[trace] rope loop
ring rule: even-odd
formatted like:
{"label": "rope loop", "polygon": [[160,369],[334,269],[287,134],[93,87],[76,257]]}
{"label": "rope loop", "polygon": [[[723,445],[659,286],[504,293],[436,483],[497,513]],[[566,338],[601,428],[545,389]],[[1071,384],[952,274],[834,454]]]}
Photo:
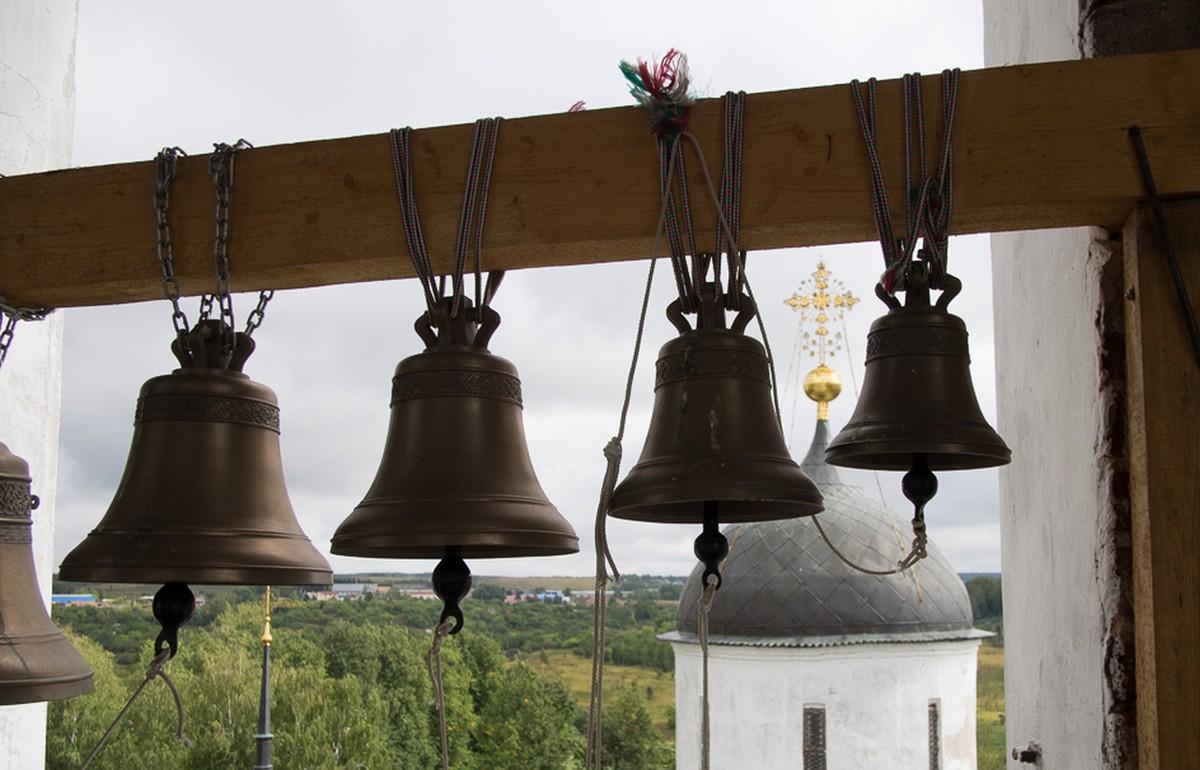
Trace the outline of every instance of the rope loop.
{"label": "rope loop", "polygon": [[[940,287],[947,265],[949,223],[953,206],[952,159],[952,135],[957,99],[959,69],[941,72],[942,141],[935,170],[931,175],[928,166],[921,73],[905,74],[902,80],[905,162],[905,234],[898,238],[892,229],[891,210],[879,154],[876,100],[877,81],[872,77],[867,81],[865,91],[857,79],[850,82],[851,94],[864,140],[871,180],[873,214],[885,264],[879,283],[886,295],[891,296],[904,287],[905,278],[916,254],[930,262],[931,286]],[[918,253],[918,243],[923,241],[923,247]]]}
{"label": "rope loop", "polygon": [[443,770],[449,770],[449,757],[448,736],[446,716],[444,682],[440,655],[443,642],[452,631],[454,627],[454,620],[446,619],[433,628],[433,637],[430,648],[427,653],[426,660],[432,686],[438,723],[442,766]]}
{"label": "rope loop", "polygon": [[86,770],[99,755],[132,706],[140,697],[149,683],[157,677],[162,679],[172,694],[177,713],[177,722],[175,739],[190,749],[194,746],[184,733],[185,713],[182,698],[176,686],[163,668],[171,656],[170,650],[163,650],[155,655],[148,667],[145,676],[81,765],[79,770]]}
{"label": "rope loop", "polygon": [[[465,297],[465,279],[468,257],[472,256],[474,284],[473,320],[482,322],[503,277],[503,271],[491,271],[484,285],[482,252],[487,206],[498,139],[503,117],[477,119],[474,126],[454,251],[454,265],[450,283],[451,300],[449,318],[457,318],[462,311]],[[430,319],[438,317],[437,308],[446,297],[445,276],[439,277],[435,275],[421,223],[412,175],[411,127],[390,130],[390,142],[395,184],[405,238],[416,276],[421,284]]]}

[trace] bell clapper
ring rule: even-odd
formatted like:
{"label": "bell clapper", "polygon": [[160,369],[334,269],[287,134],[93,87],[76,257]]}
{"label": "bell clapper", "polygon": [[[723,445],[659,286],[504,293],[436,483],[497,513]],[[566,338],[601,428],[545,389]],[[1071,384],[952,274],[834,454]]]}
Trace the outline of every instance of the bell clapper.
{"label": "bell clapper", "polygon": [[902,479],[902,490],[906,498],[914,504],[914,516],[912,522],[914,537],[913,549],[909,564],[913,563],[926,556],[926,546],[924,512],[925,505],[935,496],[938,490],[938,482],[936,476],[929,468],[927,455],[923,453],[914,454],[912,465]]}
{"label": "bell clapper", "polygon": [[705,501],[703,514],[704,518],[703,532],[694,540],[694,554],[705,566],[702,584],[707,585],[710,577],[715,578],[715,588],[719,590],[722,580],[719,568],[721,563],[728,554],[729,546],[727,538],[719,531],[718,501]]}
{"label": "bell clapper", "polygon": [[176,656],[178,648],[178,629],[190,619],[195,607],[195,597],[185,582],[167,582],[155,594],[152,607],[154,616],[159,622],[162,628],[155,641],[155,653],[156,657],[162,654],[165,646],[169,651],[168,659]]}
{"label": "bell clapper", "polygon": [[447,548],[445,555],[436,566],[432,575],[432,583],[435,594],[443,601],[444,605],[440,618],[440,624],[453,617],[455,626],[446,633],[457,634],[463,626],[464,618],[459,604],[469,593],[472,583],[470,570],[456,548]]}

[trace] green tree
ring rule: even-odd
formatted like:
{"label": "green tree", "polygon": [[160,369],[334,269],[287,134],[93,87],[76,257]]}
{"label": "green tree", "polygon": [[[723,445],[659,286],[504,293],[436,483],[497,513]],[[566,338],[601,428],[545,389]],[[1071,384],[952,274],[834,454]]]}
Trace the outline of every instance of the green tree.
{"label": "green tree", "polygon": [[490,673],[475,739],[479,755],[485,759],[488,770],[564,770],[575,765],[583,749],[582,737],[575,728],[577,708],[561,681],[545,677],[525,663],[513,663]]}
{"label": "green tree", "polygon": [[634,686],[625,689],[607,705],[603,717],[604,751],[603,755],[604,767],[610,770],[655,770],[672,768],[674,764],[671,748],[653,726],[645,702]]}

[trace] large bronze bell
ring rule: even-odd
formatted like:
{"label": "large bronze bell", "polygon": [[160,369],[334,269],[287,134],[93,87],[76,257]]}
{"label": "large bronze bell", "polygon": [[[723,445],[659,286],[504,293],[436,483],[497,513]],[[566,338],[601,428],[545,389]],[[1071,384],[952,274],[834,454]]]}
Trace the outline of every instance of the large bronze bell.
{"label": "large bronze bell", "polygon": [[31,507],[37,504],[31,494],[31,480],[27,463],[10,452],[4,444],[0,442],[0,706],[75,697],[93,690],[93,672],[79,653],[49,618],[38,587],[31,542]]}
{"label": "large bronze bell", "polygon": [[652,522],[703,523],[717,516],[721,522],[741,522],[809,516],[822,511],[824,502],[816,486],[790,457],[772,405],[769,364],[761,343],[743,333],[756,311],[753,302],[744,295],[730,328],[726,328],[725,307],[728,302],[714,283],[704,285],[695,330],[690,327],[677,300],[668,307],[667,316],[681,334],[661,347],[656,367],[655,399],[650,423],[640,459],[612,494],[608,513],[615,517]]}
{"label": "large bronze bell", "polygon": [[449,548],[466,558],[541,556],[575,553],[579,542],[572,527],[547,498],[534,473],[523,430],[521,384],[514,364],[486,350],[500,317],[489,307],[482,308],[484,321],[478,326],[467,318],[476,313],[464,297],[459,315],[451,320],[445,299],[435,328],[427,312],[416,325],[428,348],[399,362],[392,383],[390,423],[378,472],[364,499],[338,527],[332,539],[332,552],[339,555],[397,558],[441,558]]}
{"label": "large bronze bell", "polygon": [[253,340],[239,332],[231,351],[226,343],[232,332],[219,321],[208,319],[172,347],[182,367],[168,375],[152,378],[143,385],[137,407],[132,443],[125,471],[111,506],[98,526],[63,561],[59,575],[64,580],[102,582],[317,585],[331,583],[332,569],[300,529],[285,489],[279,444],[279,409],[272,389],[251,380],[240,371],[253,349]]}
{"label": "large bronze bell", "polygon": [[1011,451],[982,416],[970,375],[966,326],[962,319],[948,312],[947,305],[962,290],[959,280],[950,275],[940,276],[941,297],[931,306],[928,262],[915,261],[905,276],[905,305],[879,287],[876,294],[891,308],[873,323],[869,333],[863,386],[853,416],[827,449],[827,461],[833,465],[880,470],[908,470],[922,464],[932,471],[983,468],[1009,463]]}
{"label": "large bronze bell", "polygon": [[453,299],[447,298],[417,320],[416,329],[427,349],[400,362],[393,377],[390,422],[380,466],[366,496],[334,532],[331,551],[339,555],[397,558],[441,558],[433,574],[434,590],[445,603],[442,619],[455,618],[454,634],[462,627],[462,614],[458,604],[470,590],[471,578],[464,557],[477,558],[561,555],[578,552],[578,539],[571,525],[548,500],[534,473],[523,430],[521,386],[515,366],[488,351],[487,345],[501,318],[488,305],[477,309],[464,297],[458,313],[452,313]]}

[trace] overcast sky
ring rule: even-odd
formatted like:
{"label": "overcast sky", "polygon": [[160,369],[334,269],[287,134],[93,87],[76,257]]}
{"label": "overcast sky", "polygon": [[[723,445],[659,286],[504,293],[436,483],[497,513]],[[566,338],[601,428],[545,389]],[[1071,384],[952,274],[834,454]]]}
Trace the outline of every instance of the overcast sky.
{"label": "overcast sky", "polygon": [[[981,4],[959,1],[674,3],[661,21],[633,6],[508,0],[502,3],[150,2],[84,0],[80,5],[76,69],[77,100],[74,163],[87,165],[148,159],[164,144],[203,154],[213,143],[243,137],[258,145],[383,132],[398,125],[427,126],[563,111],[578,99],[595,108],[632,103],[616,63],[676,47],[687,53],[699,95],[717,97],[727,90],[766,91],[982,65]],[[375,473],[387,425],[390,380],[396,361],[420,349],[411,324],[423,308],[417,283],[402,281],[280,292],[271,306],[246,373],[276,390],[282,408],[283,458],[291,498],[307,534],[326,555],[332,531],[360,500]],[[477,574],[587,574],[592,568],[590,533],[603,466],[601,450],[615,430],[646,262],[511,272],[495,303],[504,320],[490,348],[518,365],[524,387],[526,432],[537,473],[548,495],[582,536],[577,556],[475,562]],[[165,301],[67,311],[56,552],[58,560],[102,517],[123,469],[138,388],[144,380],[172,369],[170,313]],[[848,317],[849,349],[830,362],[842,371],[847,391],[832,407],[832,427],[839,428],[854,407],[850,365],[860,379],[867,326],[883,309],[871,292],[882,262],[877,244],[754,253],[749,267],[782,376],[802,377],[815,361],[790,365],[798,318],[783,302],[821,259],[862,301]],[[996,473],[980,471],[941,475],[941,491],[927,512],[931,535],[960,571],[1000,570]],[[989,421],[995,417],[989,246],[985,235],[954,240],[951,267],[966,286],[951,308],[969,323],[975,386]],[[687,574],[695,528],[613,521],[608,530],[618,564],[625,572]],[[674,333],[661,315],[673,288],[665,268],[657,280],[625,445],[626,471],[641,449],[652,398],[652,363],[658,347]],[[816,409],[784,392],[784,425],[795,425],[792,452],[802,457],[813,430]],[[329,557],[336,571],[428,571],[432,563]],[[899,491],[899,474],[880,475],[890,506],[906,521],[911,514]],[[254,298],[236,295],[239,327]],[[857,478],[874,495],[875,481],[865,473]],[[236,275],[239,259],[235,243],[230,262]]]}

